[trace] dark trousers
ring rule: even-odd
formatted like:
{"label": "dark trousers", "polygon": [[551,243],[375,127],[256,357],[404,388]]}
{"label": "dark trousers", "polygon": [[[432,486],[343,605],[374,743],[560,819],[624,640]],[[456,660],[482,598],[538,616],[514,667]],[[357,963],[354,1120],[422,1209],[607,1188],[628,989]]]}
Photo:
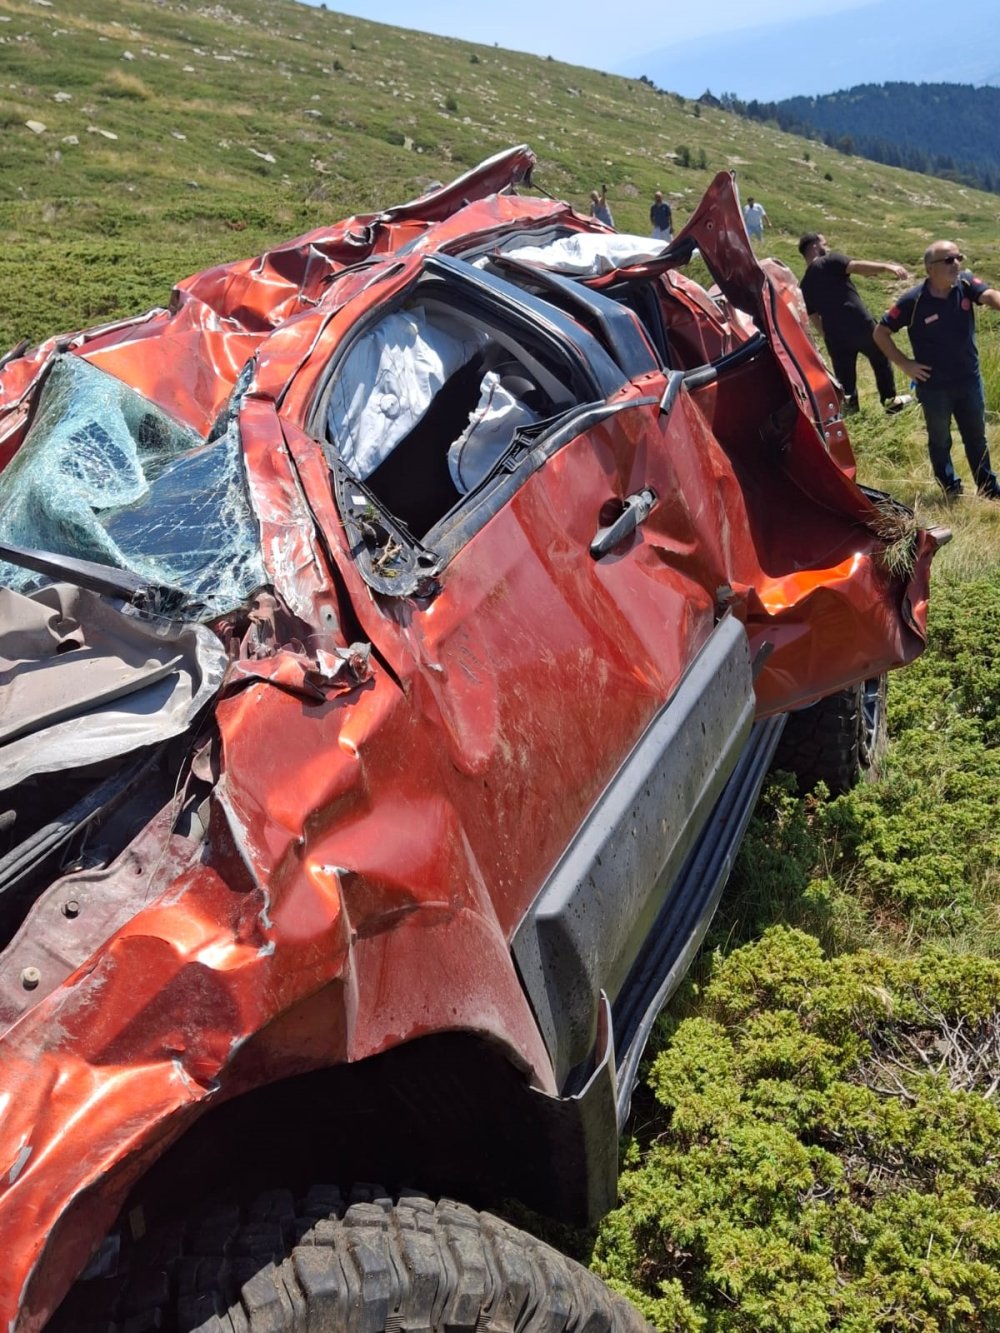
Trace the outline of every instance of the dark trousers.
{"label": "dark trousers", "polygon": [[857,399],[857,358],[859,354],[865,356],[872,367],[880,400],[884,402],[896,396],[895,381],[891,364],[872,339],[871,328],[859,331],[856,337],[849,339],[825,339],[835,375],[842,386],[847,397]]}
{"label": "dark trousers", "polygon": [[959,490],[961,484],[951,461],[951,421],[954,417],[977,489],[989,495],[996,495],[999,486],[992,469],[985,431],[985,405],[982,379],[978,375],[952,387],[935,388],[926,383],[917,384],[917,396],[922,408],[927,429],[929,455],[936,479],[945,490],[951,492]]}

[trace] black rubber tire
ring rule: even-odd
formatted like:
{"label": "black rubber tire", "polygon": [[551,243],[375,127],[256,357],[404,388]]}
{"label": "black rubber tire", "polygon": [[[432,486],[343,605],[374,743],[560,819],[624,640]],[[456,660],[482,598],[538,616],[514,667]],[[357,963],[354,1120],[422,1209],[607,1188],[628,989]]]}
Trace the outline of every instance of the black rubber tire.
{"label": "black rubber tire", "polygon": [[285,1333],[326,1330],[330,1333],[405,1333],[493,1329],[521,1333],[648,1333],[650,1327],[626,1300],[610,1292],[597,1277],[542,1242],[491,1215],[448,1200],[433,1201],[415,1193],[394,1200],[375,1186],[357,1186],[346,1204],[336,1188],[316,1186],[297,1205],[290,1192],[278,1189],[259,1196],[246,1210],[224,1206],[212,1215],[172,1227],[121,1250],[119,1275],[78,1282],[48,1328],[64,1333],[100,1329],[102,1333]]}
{"label": "black rubber tire", "polygon": [[843,794],[864,778],[875,774],[886,744],[886,676],[882,675],[870,679],[863,684],[834,694],[803,710],[790,714],[773,760],[772,768],[792,773],[798,780],[800,791],[811,791],[822,781],[833,795]]}

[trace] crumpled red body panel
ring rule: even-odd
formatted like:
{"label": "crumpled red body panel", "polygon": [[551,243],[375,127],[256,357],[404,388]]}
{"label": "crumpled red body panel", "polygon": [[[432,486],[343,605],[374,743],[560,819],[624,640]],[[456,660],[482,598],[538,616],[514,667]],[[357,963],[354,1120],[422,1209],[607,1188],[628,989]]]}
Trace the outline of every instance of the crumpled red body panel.
{"label": "crumpled red body panel", "polygon": [[[248,359],[257,356],[254,381],[239,416],[248,487],[272,589],[302,632],[267,658],[239,657],[216,708],[219,770],[206,838],[179,875],[146,858],[134,915],[0,1038],[0,1236],[0,1315],[11,1329],[40,1329],[114,1217],[133,1180],[210,1105],[266,1082],[329,1064],[361,1060],[428,1032],[473,1031],[497,1043],[539,1090],[557,1093],[550,1060],[510,958],[509,940],[541,884],[632,743],[671,694],[726,608],[743,619],[756,657],[759,713],[787,710],[915,657],[923,645],[931,535],[916,538],[914,573],[904,580],[884,569],[873,501],[853,484],[853,460],[822,364],[786,304],[777,300],[750,251],[729,178],[719,177],[683,234],[700,247],[724,290],[743,292],[755,325],[768,334],[778,367],[762,390],[748,374],[745,393],[792,397],[794,412],[746,444],[722,444],[726,423],[748,407],[739,381],[684,388],[669,414],[659,410],[667,377],[653,372],[620,392],[621,409],[554,454],[468,543],[430,602],[373,595],[351,555],[321,446],[304,427],[325,368],[348,331],[412,279],[426,254],[511,230],[553,225],[583,232],[591,222],[553,201],[490,193],[523,178],[534,160],[519,148],[424,201],[317,231],[257,258],[194,276],[177,287],[170,311],[71,339],[74,350],[200,432],[209,430]],[[19,448],[41,377],[62,340],[53,340],[0,371],[0,465]],[[582,559],[604,506],[648,486],[660,497],[629,558]],[[746,338],[680,277],[665,277],[677,303],[679,345],[717,358]],[[342,661],[359,633],[373,654],[351,677],[321,664]],[[399,263],[351,267],[416,241]]]}

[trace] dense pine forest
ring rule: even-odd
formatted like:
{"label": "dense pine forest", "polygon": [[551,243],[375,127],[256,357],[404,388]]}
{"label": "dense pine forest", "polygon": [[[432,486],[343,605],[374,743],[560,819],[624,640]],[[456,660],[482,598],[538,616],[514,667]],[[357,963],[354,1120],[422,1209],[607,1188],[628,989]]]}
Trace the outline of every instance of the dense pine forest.
{"label": "dense pine forest", "polygon": [[744,101],[728,93],[717,100],[723,108],[753,120],[775,123],[785,131],[819,140],[845,154],[861,156],[885,164],[939,177],[1000,194],[1000,147],[994,130],[1000,117],[1000,87],[974,87],[960,84],[891,82],[883,84],[863,84],[844,91],[811,97],[800,96],[776,102]]}

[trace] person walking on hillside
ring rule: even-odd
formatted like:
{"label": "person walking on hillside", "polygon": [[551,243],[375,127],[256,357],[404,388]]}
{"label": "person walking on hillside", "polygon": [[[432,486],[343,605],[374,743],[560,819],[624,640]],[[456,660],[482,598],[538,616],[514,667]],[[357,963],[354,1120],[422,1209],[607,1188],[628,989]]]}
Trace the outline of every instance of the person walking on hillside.
{"label": "person walking on hillside", "polygon": [[590,215],[609,227],[614,228],[613,218],[607,202],[607,185],[603,183],[601,192],[592,189],[590,197]]}
{"label": "person walking on hillside", "polygon": [[857,360],[859,354],[864,356],[872,367],[880,400],[888,413],[898,411],[912,400],[911,395],[897,394],[892,366],[872,338],[876,320],[866,307],[851,278],[853,274],[875,277],[885,275],[904,280],[912,276],[902,264],[857,259],[830,248],[823,233],[809,232],[800,237],[798,248],[807,265],[800,286],[810,320],[824,339],[835,375],[844,390],[844,415],[858,411]]}
{"label": "person walking on hillside", "polygon": [[655,239],[670,242],[673,234],[671,205],[665,200],[661,190],[656,190],[650,209],[651,236]]}
{"label": "person walking on hillside", "polygon": [[[955,420],[978,492],[989,499],[1000,500],[1000,486],[992,469],[985,427],[985,396],[976,341],[974,307],[978,304],[1000,311],[1000,292],[963,267],[964,257],[955,241],[937,240],[924,253],[925,280],[904,293],[881,319],[873,335],[878,346],[915,384],[927,428],[929,456],[935,477],[949,499],[962,494],[962,484],[951,461],[951,419]],[[913,354],[908,358],[894,343],[894,335],[904,328],[908,331]]]}
{"label": "person walking on hillside", "polygon": [[747,203],[743,210],[743,215],[748,235],[752,242],[763,238],[763,231],[765,226],[770,226],[770,221],[763,205],[756,201],[753,196],[749,196]]}

